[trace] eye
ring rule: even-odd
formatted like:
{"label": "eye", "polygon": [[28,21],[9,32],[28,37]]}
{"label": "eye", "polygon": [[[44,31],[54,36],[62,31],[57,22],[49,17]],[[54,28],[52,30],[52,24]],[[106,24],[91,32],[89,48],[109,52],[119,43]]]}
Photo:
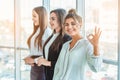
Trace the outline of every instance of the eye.
{"label": "eye", "polygon": [[35,18],[37,16],[33,15],[31,15]]}
{"label": "eye", "polygon": [[71,21],[71,25],[74,26],[77,24],[73,22],[72,23]]}
{"label": "eye", "polygon": [[50,20],[55,20],[55,18],[53,17],[51,17]]}
{"label": "eye", "polygon": [[69,26],[69,24],[67,23],[65,23],[64,26]]}

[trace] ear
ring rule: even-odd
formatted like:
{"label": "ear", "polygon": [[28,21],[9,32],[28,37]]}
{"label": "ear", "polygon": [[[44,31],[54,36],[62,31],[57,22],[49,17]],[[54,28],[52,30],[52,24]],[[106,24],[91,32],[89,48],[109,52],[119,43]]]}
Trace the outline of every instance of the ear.
{"label": "ear", "polygon": [[82,26],[82,22],[78,25]]}
{"label": "ear", "polygon": [[82,25],[80,22],[78,25],[81,30]]}

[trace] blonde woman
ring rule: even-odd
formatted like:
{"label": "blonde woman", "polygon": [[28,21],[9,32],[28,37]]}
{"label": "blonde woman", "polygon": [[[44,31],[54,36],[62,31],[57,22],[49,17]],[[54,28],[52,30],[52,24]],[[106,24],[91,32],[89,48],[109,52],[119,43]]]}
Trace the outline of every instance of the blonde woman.
{"label": "blonde woman", "polygon": [[[100,56],[99,50],[99,46],[98,44],[99,42],[99,38],[101,33],[100,29],[96,28],[95,30],[95,34],[92,34],[89,36],[88,37],[88,39],[86,39],[79,33],[81,32],[79,32],[82,26],[82,18],[78,15],[74,9],[71,9],[65,18],[64,24],[64,28],[67,34],[71,36],[72,38],[73,39],[69,41],[64,44],[61,50],[59,57],[55,66],[54,74],[53,79],[54,80],[87,80],[84,77],[85,71],[85,67],[88,62],[89,67],[95,72],[97,72],[100,68],[102,61],[102,60]],[[89,38],[91,35],[93,39]]]}
{"label": "blonde woman", "polygon": [[49,28],[47,24],[48,24],[48,18],[46,9],[42,6],[38,6],[40,7],[35,7],[32,12],[32,16],[33,24],[34,27],[33,32],[29,37],[27,43],[29,47],[30,51],[30,52],[29,56],[24,59],[26,64],[27,64],[31,65],[30,80],[45,80],[45,78],[44,67],[42,66],[37,66],[36,61],[38,58],[38,57],[43,56],[43,46],[45,42],[47,39],[51,34],[52,33],[50,28]]}

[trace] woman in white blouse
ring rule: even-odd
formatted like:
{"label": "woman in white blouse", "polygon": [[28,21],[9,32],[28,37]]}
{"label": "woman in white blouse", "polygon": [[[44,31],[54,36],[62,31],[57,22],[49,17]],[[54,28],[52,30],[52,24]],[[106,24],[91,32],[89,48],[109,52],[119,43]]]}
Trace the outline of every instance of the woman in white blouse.
{"label": "woman in white blouse", "polygon": [[43,56],[43,51],[42,49],[44,44],[47,39],[51,34],[52,32],[50,28],[46,26],[49,26],[47,25],[48,23],[48,18],[46,9],[42,6],[38,6],[40,7],[35,7],[32,12],[32,18],[34,27],[33,32],[29,37],[27,42],[30,50],[30,52],[29,56],[28,56],[24,59],[26,64],[32,65],[31,66],[30,80],[45,80],[45,78],[44,67],[42,66],[37,66],[36,61],[37,57],[42,56]]}
{"label": "woman in white blouse", "polygon": [[64,9],[60,8],[56,9],[55,9],[50,12],[50,22],[51,28],[52,28],[54,32],[53,33],[48,39],[45,43],[44,47],[43,48],[43,53],[44,57],[43,58],[39,58],[38,61],[38,66],[45,66],[45,74],[46,80],[51,80],[53,79],[54,69],[55,65],[57,60],[63,44],[68,41],[72,39],[71,38],[69,35],[65,34],[62,27],[63,27],[64,17],[65,19],[66,11]]}
{"label": "woman in white blouse", "polygon": [[69,34],[72,38],[72,40],[65,43],[62,48],[58,59],[56,64],[55,67],[54,73],[53,80],[85,80],[84,76],[85,74],[85,69],[86,63],[88,64],[92,71],[97,72],[100,68],[102,61],[101,57],[100,57],[98,45],[99,43],[99,38],[101,34],[101,33],[100,29],[96,28],[95,29],[95,34],[92,34],[88,36],[88,39],[86,39],[79,33],[81,32],[79,32],[82,26],[82,18],[76,13],[74,9],[71,9],[65,18],[64,24],[64,28],[67,34]]}

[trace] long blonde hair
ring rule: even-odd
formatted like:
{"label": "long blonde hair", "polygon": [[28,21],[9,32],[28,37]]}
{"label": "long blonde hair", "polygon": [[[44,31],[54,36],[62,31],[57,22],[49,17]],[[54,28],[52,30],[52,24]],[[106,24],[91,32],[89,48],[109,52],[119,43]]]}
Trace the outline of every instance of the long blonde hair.
{"label": "long blonde hair", "polygon": [[33,32],[29,37],[27,41],[27,43],[29,47],[29,49],[31,44],[30,43],[31,39],[38,29],[39,28],[40,28],[40,32],[36,38],[35,39],[34,43],[35,47],[37,43],[38,47],[38,51],[41,47],[42,49],[42,37],[46,28],[48,24],[48,17],[46,9],[42,6],[38,6],[40,7],[35,7],[33,10],[38,14],[39,18],[39,24],[40,25],[36,26],[33,24],[34,27]]}

